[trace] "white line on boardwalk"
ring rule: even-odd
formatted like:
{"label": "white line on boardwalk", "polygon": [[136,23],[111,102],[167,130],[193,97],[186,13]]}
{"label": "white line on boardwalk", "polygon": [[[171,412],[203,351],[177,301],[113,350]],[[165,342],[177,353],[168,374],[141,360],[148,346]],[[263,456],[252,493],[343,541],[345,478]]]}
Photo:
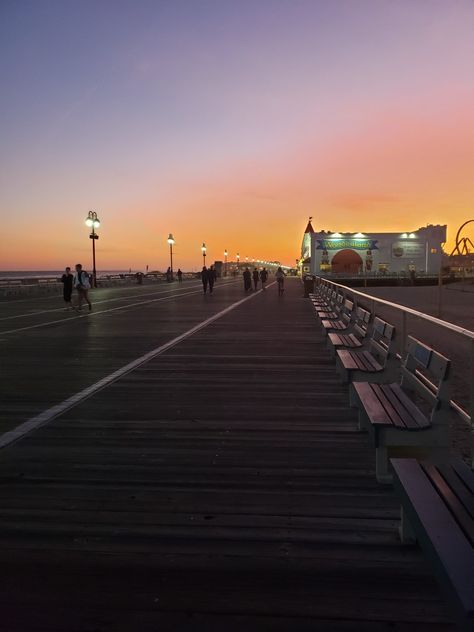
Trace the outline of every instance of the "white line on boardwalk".
{"label": "white line on boardwalk", "polygon": [[[193,295],[202,293],[202,289],[194,289],[196,290],[186,292],[174,293],[161,298],[147,300],[99,311],[86,312],[86,313],[75,316],[66,316],[63,318],[52,321],[49,321],[23,327],[2,331],[0,331],[0,336],[17,333],[24,331],[45,327],[50,325],[67,323],[76,321],[76,320],[114,312],[138,306],[157,302],[166,301],[184,296]],[[229,285],[233,282],[229,282],[221,284],[221,288],[225,285]]]}
{"label": "white line on boardwalk", "polygon": [[[131,300],[150,296],[154,296],[172,292],[176,295],[178,294],[178,288],[176,289],[169,287],[168,288],[160,291],[150,292],[128,296],[124,296],[96,301],[94,299],[94,305],[113,302]],[[66,311],[64,307],[41,310],[20,314],[12,315],[0,318],[0,322],[8,320],[13,320],[19,318],[35,317],[36,316],[49,313],[62,312]],[[199,282],[194,282],[187,284],[187,287],[199,287]]]}
{"label": "white line on boardwalk", "polygon": [[[18,426],[14,429],[3,434],[0,438],[0,449],[5,447],[19,440],[27,434],[48,423],[119,379],[183,341],[222,317],[242,304],[260,294],[262,290],[258,291],[234,303],[166,343],[141,356],[81,391]],[[268,287],[274,284],[270,283]]]}

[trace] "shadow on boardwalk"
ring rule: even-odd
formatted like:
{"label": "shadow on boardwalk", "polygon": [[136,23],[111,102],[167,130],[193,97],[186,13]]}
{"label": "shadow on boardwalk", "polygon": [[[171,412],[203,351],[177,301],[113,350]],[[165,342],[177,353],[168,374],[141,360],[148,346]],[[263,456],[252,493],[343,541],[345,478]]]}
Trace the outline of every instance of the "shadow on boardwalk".
{"label": "shadow on boardwalk", "polygon": [[301,298],[300,283],[290,281],[282,300],[272,287],[172,350],[125,377],[54,422],[3,452],[1,462],[1,527],[2,607],[4,630],[119,631],[185,630],[451,630],[440,596],[418,549],[401,546],[397,536],[398,506],[391,491],[376,484],[372,468],[373,454],[365,436],[357,432],[354,412],[348,408],[347,390],[339,384],[308,301]]}

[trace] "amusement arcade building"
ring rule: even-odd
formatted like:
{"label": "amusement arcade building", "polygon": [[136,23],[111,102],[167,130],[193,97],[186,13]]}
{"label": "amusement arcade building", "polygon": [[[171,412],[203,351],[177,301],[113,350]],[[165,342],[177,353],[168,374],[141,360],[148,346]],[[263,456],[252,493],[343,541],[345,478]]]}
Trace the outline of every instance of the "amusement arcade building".
{"label": "amusement arcade building", "polygon": [[346,274],[352,275],[366,273],[387,274],[413,271],[424,274],[437,274],[441,266],[442,254],[442,246],[446,240],[446,225],[429,225],[412,232],[374,233],[343,233],[327,231],[314,232],[310,218],[303,238],[300,264],[302,274],[309,273],[317,275]]}

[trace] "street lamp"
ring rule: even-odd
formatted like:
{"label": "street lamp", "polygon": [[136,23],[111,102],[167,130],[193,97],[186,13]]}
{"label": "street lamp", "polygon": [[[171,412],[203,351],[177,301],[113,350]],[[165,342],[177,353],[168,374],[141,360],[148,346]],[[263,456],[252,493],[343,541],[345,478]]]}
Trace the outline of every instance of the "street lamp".
{"label": "street lamp", "polygon": [[167,240],[170,248],[170,269],[171,273],[170,278],[172,282],[173,280],[173,246],[175,242],[175,241],[171,232]]}
{"label": "street lamp", "polygon": [[227,276],[227,262],[228,252],[226,248],[224,252],[225,261],[224,272],[224,276]]}
{"label": "street lamp", "polygon": [[92,241],[93,265],[93,285],[95,289],[97,286],[96,268],[95,245],[95,240],[99,238],[95,231],[96,229],[100,227],[100,222],[97,215],[96,211],[89,211],[88,215],[85,221],[86,225],[91,228],[91,232],[89,236]]}
{"label": "street lamp", "polygon": [[203,243],[201,249],[203,256],[203,265],[205,268],[206,262],[206,256],[207,248],[204,242]]}
{"label": "street lamp", "polygon": [[239,273],[240,265],[240,254],[238,253],[236,254],[237,264],[237,270]]}

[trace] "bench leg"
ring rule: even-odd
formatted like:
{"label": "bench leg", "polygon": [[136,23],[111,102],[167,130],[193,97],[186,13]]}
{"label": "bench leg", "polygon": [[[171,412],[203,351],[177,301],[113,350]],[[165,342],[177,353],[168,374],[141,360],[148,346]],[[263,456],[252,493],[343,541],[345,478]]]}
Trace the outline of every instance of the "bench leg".
{"label": "bench leg", "polygon": [[410,523],[407,518],[403,507],[401,507],[401,523],[399,529],[400,537],[402,544],[412,544],[416,543],[416,536],[412,528]]}
{"label": "bench leg", "polygon": [[392,476],[388,470],[388,459],[387,450],[386,446],[378,446],[375,450],[376,472],[376,478],[379,483],[386,484],[390,484],[392,481]]}

